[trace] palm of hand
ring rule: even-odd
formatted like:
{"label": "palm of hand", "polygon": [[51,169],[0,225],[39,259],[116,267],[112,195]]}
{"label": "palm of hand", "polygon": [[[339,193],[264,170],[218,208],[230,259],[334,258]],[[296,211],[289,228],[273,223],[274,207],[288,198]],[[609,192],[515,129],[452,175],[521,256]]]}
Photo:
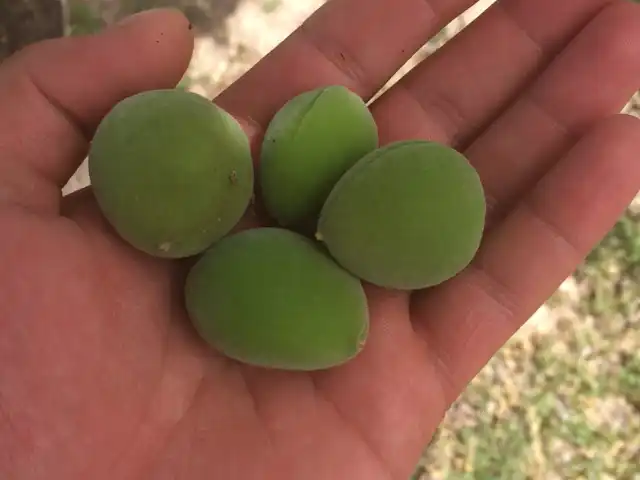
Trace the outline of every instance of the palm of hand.
{"label": "palm of hand", "polygon": [[[3,370],[3,408],[12,412],[2,438],[10,441],[7,453],[17,460],[11,466],[23,475],[30,469],[30,452],[38,453],[40,467],[47,478],[100,478],[103,471],[111,478],[206,478],[212,470],[221,478],[257,478],[271,469],[303,479],[310,472],[327,479],[338,473],[374,479],[388,468],[368,444],[372,417],[380,433],[390,427],[413,431],[423,439],[425,425],[414,425],[422,407],[438,391],[430,392],[428,364],[411,334],[404,296],[385,307],[383,294],[372,296],[372,307],[394,321],[362,361],[335,372],[308,374],[269,372],[238,366],[204,347],[190,328],[181,305],[181,268],[135,253],[109,232],[88,199],[81,199],[69,211],[70,219],[26,218],[20,209],[2,212],[10,235],[2,241],[3,250],[13,253],[5,260],[15,279],[3,287],[9,303],[20,315],[21,320],[4,325],[2,353],[10,372]],[[391,420],[401,413],[406,426]]]}
{"label": "palm of hand", "polygon": [[[628,36],[640,19],[628,6],[616,5],[604,11],[533,87],[537,99],[527,92],[489,128],[480,129],[501,109],[525,70],[539,69],[542,58],[514,68],[501,59],[512,85],[490,86],[481,64],[470,67],[488,99],[458,119],[446,119],[434,96],[417,103],[426,85],[457,66],[455,55],[470,55],[477,35],[490,39],[512,24],[503,19],[507,7],[493,10],[477,28],[373,105],[384,142],[401,137],[428,136],[466,148],[485,182],[492,204],[487,239],[472,268],[442,287],[412,296],[368,287],[372,327],[368,346],[356,360],[336,370],[306,374],[262,370],[240,366],[208,350],[193,333],[181,305],[183,266],[142,256],[124,245],[101,219],[87,189],[63,201],[59,217],[52,180],[62,183],[76,164],[81,148],[66,139],[57,154],[24,144],[31,130],[21,130],[20,116],[0,120],[0,166],[12,175],[0,210],[2,271],[0,305],[0,441],[7,478],[155,478],[248,478],[253,479],[406,478],[448,405],[489,357],[547,296],[605,231],[638,188],[640,169],[631,166],[631,147],[640,130],[630,118],[601,119],[617,111],[636,86],[640,69],[619,66],[620,49],[615,41],[600,59],[601,68],[620,72],[590,104],[565,89],[592,64],[579,52],[593,46],[598,32],[623,28]],[[191,43],[183,18],[162,11],[77,46],[43,45],[14,60],[0,75],[0,98],[12,103],[12,87],[43,111],[40,134],[78,136],[68,121],[43,103],[45,94],[89,130],[122,93],[175,84],[181,75]],[[368,65],[366,47],[346,46],[368,77],[340,75],[334,64],[315,56],[299,84],[276,88],[267,100],[253,93],[279,82],[281,67],[322,46],[308,38],[356,9],[354,0],[334,0],[309,22],[309,26],[222,95],[219,103],[240,118],[254,136],[277,105],[297,91],[314,87],[310,83],[347,83],[367,97],[400,59]],[[101,93],[75,80],[74,90],[46,77],[48,56],[82,75],[88,73],[81,60],[84,51],[105,55],[137,41],[139,53],[115,60]],[[583,7],[555,7],[551,0],[541,3],[559,9],[555,46],[545,45],[541,56],[549,55],[606,2],[593,0]],[[159,35],[172,39],[171,52],[153,53]],[[529,25],[529,36],[551,34],[539,13],[539,24]],[[510,18],[522,16],[528,2],[510,0]],[[503,140],[504,136],[532,145],[527,153]],[[124,73],[132,64],[149,73],[142,79]],[[528,162],[496,165],[516,152]],[[586,78],[574,88],[588,90],[599,80]],[[562,96],[565,102],[550,113],[548,102]],[[574,207],[579,203],[594,213],[588,220]],[[531,185],[557,161],[557,166],[533,189]],[[410,117],[404,125],[394,124],[394,114]],[[617,147],[604,164],[602,154],[615,143]],[[30,72],[27,82],[14,80],[20,71]],[[584,137],[572,151],[568,151],[576,137]],[[416,8],[403,7],[408,20]],[[22,160],[10,168],[5,158]],[[385,12],[385,0],[372,10]],[[97,95],[93,106],[82,102]],[[569,175],[575,187],[566,189]],[[43,182],[36,196],[31,189]]]}
{"label": "palm of hand", "polygon": [[330,478],[338,473],[358,478],[383,478],[389,466],[373,447],[369,436],[400,429],[414,456],[427,427],[434,427],[438,419],[417,423],[424,405],[433,400],[442,409],[440,393],[430,380],[429,364],[409,325],[406,295],[372,293],[373,319],[389,327],[372,338],[373,345],[358,362],[336,371],[305,374],[262,370],[240,366],[206,349],[190,328],[181,303],[183,268],[136,253],[109,232],[89,198],[77,198],[67,211],[69,218],[47,219],[25,215],[21,209],[5,209],[2,215],[10,233],[0,246],[12,255],[4,258],[14,280],[3,288],[9,305],[21,318],[4,326],[2,352],[10,371],[3,371],[3,407],[12,413],[2,438],[12,441],[5,450],[17,461],[10,466],[22,475],[30,469],[30,451],[39,455],[39,466],[48,478],[100,478],[103,471],[113,478],[203,478],[213,470],[221,478],[261,478],[261,472],[273,471],[305,479],[308,471],[321,478]]}

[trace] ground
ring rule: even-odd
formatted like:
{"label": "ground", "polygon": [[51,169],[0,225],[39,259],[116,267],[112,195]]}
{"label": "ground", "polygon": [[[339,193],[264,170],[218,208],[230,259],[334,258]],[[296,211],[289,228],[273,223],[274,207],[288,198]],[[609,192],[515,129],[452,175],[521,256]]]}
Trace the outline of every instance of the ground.
{"label": "ground", "polygon": [[[640,315],[640,288],[636,280],[640,272],[640,202],[634,202],[612,231],[555,294],[477,376],[450,410],[437,435],[427,447],[414,476],[416,480],[508,479],[513,480],[592,479],[640,480]],[[195,25],[199,36],[194,57],[183,86],[210,97],[215,96],[281,41],[321,4],[323,0],[212,0],[181,4]],[[127,13],[154,5],[180,4],[179,0],[92,0],[88,9],[78,0],[70,0],[71,34],[92,30]],[[415,57],[423,57],[445,42],[490,4],[490,0],[482,2],[451,24]],[[81,169],[65,190],[71,190],[87,183],[86,170]],[[627,106],[626,111],[640,116],[640,93]]]}

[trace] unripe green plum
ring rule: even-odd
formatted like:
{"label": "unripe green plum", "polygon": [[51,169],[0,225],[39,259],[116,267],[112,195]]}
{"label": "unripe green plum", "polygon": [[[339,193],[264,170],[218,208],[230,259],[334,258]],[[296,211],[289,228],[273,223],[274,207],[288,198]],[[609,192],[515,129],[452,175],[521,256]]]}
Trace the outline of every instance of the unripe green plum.
{"label": "unripe green plum", "polygon": [[377,126],[366,104],[359,96],[343,86],[334,85],[305,92],[289,100],[275,115],[269,124],[262,144],[260,164],[260,182],[262,198],[267,211],[280,225],[296,229],[310,225],[314,228],[320,210],[329,193],[337,181],[357,160],[377,147],[378,139]]}
{"label": "unripe green plum", "polygon": [[438,143],[419,140],[409,140],[391,143],[365,156],[345,174],[335,186],[322,209],[316,237],[321,240],[338,263],[358,277],[378,286],[402,290],[412,290],[436,285],[452,277],[468,265],[478,249],[483,232],[486,210],[483,188],[478,174],[465,157],[454,149]]}
{"label": "unripe green plum", "polygon": [[344,363],[357,355],[363,347],[369,330],[367,301],[361,282],[343,269],[314,241],[290,230],[269,227],[247,230],[228,236],[207,250],[189,272],[185,287],[185,303],[190,319],[202,338],[210,345],[226,356],[249,365],[288,370],[314,370],[330,368]]}
{"label": "unripe green plum", "polygon": [[248,138],[234,118],[201,95],[177,89],[163,89],[143,92],[121,100],[102,120],[92,141],[88,159],[89,172],[93,191],[101,211],[120,236],[132,246],[151,255],[167,258],[187,257],[200,253],[231,230],[241,218],[252,196],[254,179],[253,166]]}

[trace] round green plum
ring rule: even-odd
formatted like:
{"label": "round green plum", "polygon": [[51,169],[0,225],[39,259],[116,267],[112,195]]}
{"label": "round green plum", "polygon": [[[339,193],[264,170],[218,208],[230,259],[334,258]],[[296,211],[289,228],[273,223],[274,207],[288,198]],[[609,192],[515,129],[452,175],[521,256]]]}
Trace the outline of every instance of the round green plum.
{"label": "round green plum", "polygon": [[157,257],[170,258],[188,257],[200,253],[231,230],[244,214],[253,193],[254,173],[249,141],[236,119],[207,99],[194,93],[177,89],[159,89],[136,94],[121,101],[103,118],[92,140],[88,158],[89,173],[93,192],[104,216],[122,238],[136,249]]}
{"label": "round green plum", "polygon": [[367,300],[360,280],[345,271],[313,240],[292,231],[275,227],[267,227],[242,231],[226,237],[206,251],[188,273],[185,289],[185,304],[192,323],[204,341],[224,355],[245,364],[274,369],[307,371],[325,369],[341,365],[356,356],[364,346],[369,329]]}
{"label": "round green plum", "polygon": [[363,280],[382,287],[401,290],[413,290],[436,285],[452,277],[468,265],[477,251],[483,234],[486,209],[483,187],[476,171],[462,154],[450,147],[434,142],[419,140],[406,140],[391,143],[370,153],[353,166],[337,183],[324,204],[318,224],[316,238],[323,242],[334,259],[346,269]]}
{"label": "round green plum", "polygon": [[268,126],[262,145],[260,159],[260,184],[263,203],[268,213],[282,226],[298,229],[310,225],[314,228],[320,210],[329,193],[337,181],[357,160],[377,147],[378,139],[377,126],[365,102],[356,94],[341,85],[333,85],[305,92],[289,100],[274,116]]}

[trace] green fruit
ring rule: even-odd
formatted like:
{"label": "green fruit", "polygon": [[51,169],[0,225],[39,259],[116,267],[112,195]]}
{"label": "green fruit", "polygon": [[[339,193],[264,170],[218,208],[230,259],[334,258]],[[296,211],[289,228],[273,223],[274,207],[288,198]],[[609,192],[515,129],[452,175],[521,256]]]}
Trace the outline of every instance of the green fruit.
{"label": "green fruit", "polygon": [[290,370],[313,370],[329,368],[344,363],[358,354],[363,347],[368,331],[368,309],[365,294],[361,282],[343,269],[312,240],[288,230],[276,228],[260,228],[240,232],[223,239],[206,252],[192,268],[187,278],[185,289],[186,307],[193,324],[203,339],[226,356],[251,365]]}
{"label": "green fruit", "polygon": [[205,98],[187,91],[174,89],[148,91],[127,98],[116,105],[101,122],[92,141],[88,163],[93,192],[104,215],[123,239],[138,249],[154,256],[169,258],[187,257],[199,253],[230,231],[235,226],[248,206],[253,190],[253,166],[248,138],[234,118]]}
{"label": "green fruit", "polygon": [[325,243],[332,256],[345,268],[360,278],[378,286],[403,290],[411,290],[436,285],[453,276],[469,264],[478,249],[483,232],[486,207],[483,189],[478,174],[463,155],[451,148],[437,143],[417,140],[410,140],[393,143],[378,149],[363,158],[342,177],[329,196],[322,210],[316,237]]}
{"label": "green fruit", "polygon": [[281,226],[296,227],[315,222],[326,198],[337,181],[357,160],[377,147],[378,135],[376,124],[367,106],[359,96],[342,86],[336,85],[305,92],[291,99],[275,114],[268,127],[261,149],[260,176],[262,198],[267,211]]}

